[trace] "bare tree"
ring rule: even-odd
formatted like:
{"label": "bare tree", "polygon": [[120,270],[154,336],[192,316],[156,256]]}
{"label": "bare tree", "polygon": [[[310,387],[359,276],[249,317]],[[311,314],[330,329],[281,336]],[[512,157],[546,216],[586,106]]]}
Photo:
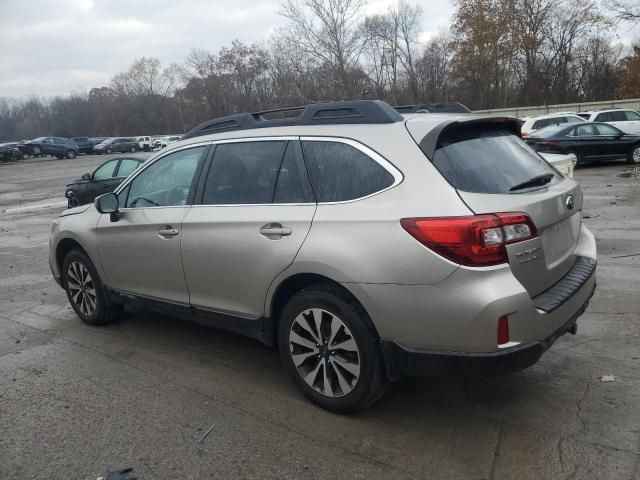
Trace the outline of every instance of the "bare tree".
{"label": "bare tree", "polygon": [[605,6],[611,9],[616,15],[616,17],[622,20],[634,23],[640,22],[640,5],[637,0],[605,0]]}
{"label": "bare tree", "polygon": [[363,36],[359,24],[361,20],[360,16],[365,0],[287,0],[280,12],[289,21],[287,26],[280,29],[279,33],[287,42],[289,46],[296,45],[326,68],[330,69],[327,73],[334,76],[336,93],[341,97],[349,96],[355,93],[349,82],[349,72],[356,67],[363,47]]}

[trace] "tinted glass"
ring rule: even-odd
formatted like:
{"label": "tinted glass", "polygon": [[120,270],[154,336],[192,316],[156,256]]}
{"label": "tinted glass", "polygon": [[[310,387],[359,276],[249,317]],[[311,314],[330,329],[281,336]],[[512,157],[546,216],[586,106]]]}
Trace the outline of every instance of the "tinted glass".
{"label": "tinted glass", "polygon": [[287,142],[283,141],[253,142],[221,144],[216,146],[215,154],[208,173],[204,191],[202,203],[208,205],[231,204],[257,204],[272,203],[275,187]]}
{"label": "tinted glass", "polygon": [[125,177],[130,174],[138,167],[139,163],[137,160],[127,159],[122,159],[120,165],[118,169],[117,175],[120,177]]}
{"label": "tinted glass", "polygon": [[621,132],[617,129],[609,125],[603,125],[602,124],[594,126],[597,130],[599,135],[618,136]]}
{"label": "tinted glass", "polygon": [[535,122],[534,121],[533,128],[536,129],[540,129],[550,125],[550,120],[548,119],[542,119],[544,120],[539,120]]}
{"label": "tinted glass", "polygon": [[609,112],[604,112],[606,113],[601,113],[596,116],[595,121],[602,122],[612,121],[611,120],[611,116]]}
{"label": "tinted glass", "polygon": [[65,144],[66,142],[64,138],[56,137],[54,139],[55,143],[60,144]]}
{"label": "tinted glass", "polygon": [[289,141],[285,154],[278,176],[274,198],[274,203],[304,203],[309,201],[313,201],[307,176],[305,167],[296,153],[296,143]]}
{"label": "tinted glass", "polygon": [[93,179],[96,180],[111,178],[113,175],[118,162],[117,160],[113,160],[105,163],[101,166],[94,172]]}
{"label": "tinted glass", "polygon": [[394,177],[383,167],[364,153],[352,146],[344,143],[326,141],[303,141],[303,148],[305,160],[316,197],[319,202],[333,202],[350,200],[364,197],[389,187],[394,183]]}
{"label": "tinted glass", "polygon": [[185,205],[197,166],[205,148],[204,146],[179,151],[165,156],[155,162],[138,175],[132,182],[126,204],[126,208],[152,207],[157,206],[170,206]]}
{"label": "tinted glass", "polygon": [[433,161],[434,165],[445,178],[456,188],[467,192],[484,193],[510,193],[510,189],[539,175],[554,173],[559,178],[555,170],[518,137],[509,132],[487,130],[480,127],[473,127],[447,133],[441,142],[441,147],[436,150]]}
{"label": "tinted glass", "polygon": [[569,117],[565,117],[565,121],[568,123],[582,123],[584,120],[580,117],[576,117],[573,116]]}
{"label": "tinted glass", "polygon": [[629,121],[636,121],[640,120],[640,114],[634,111],[625,111],[626,120]]}
{"label": "tinted glass", "polygon": [[609,113],[611,119],[607,121],[627,121],[627,117],[626,112],[622,111],[614,111]]}
{"label": "tinted glass", "polygon": [[575,136],[588,136],[597,135],[597,133],[595,130],[593,125],[581,125],[575,128]]}

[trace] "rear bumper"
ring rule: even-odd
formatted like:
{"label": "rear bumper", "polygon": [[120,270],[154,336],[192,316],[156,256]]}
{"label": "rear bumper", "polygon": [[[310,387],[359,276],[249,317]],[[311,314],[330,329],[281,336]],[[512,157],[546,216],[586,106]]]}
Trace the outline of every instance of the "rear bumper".
{"label": "rear bumper", "polygon": [[536,363],[545,351],[551,347],[555,341],[567,332],[574,334],[577,332],[577,319],[584,313],[593,294],[596,286],[594,281],[588,298],[568,321],[546,338],[519,345],[502,351],[484,353],[448,352],[417,349],[404,347],[390,340],[381,340],[381,346],[387,375],[389,379],[394,380],[404,376],[434,377],[446,375],[461,376],[488,375],[498,375],[511,373],[522,370]]}

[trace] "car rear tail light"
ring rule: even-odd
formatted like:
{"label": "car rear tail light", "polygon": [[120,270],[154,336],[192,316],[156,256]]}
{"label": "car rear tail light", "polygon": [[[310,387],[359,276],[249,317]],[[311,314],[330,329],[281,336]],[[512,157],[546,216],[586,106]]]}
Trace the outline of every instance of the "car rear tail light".
{"label": "car rear tail light", "polygon": [[528,132],[526,132],[522,131],[521,133],[521,137],[523,137],[523,138],[528,136],[529,135]]}
{"label": "car rear tail light", "polygon": [[498,321],[497,340],[497,345],[503,345],[509,343],[510,339],[509,331],[508,316],[501,316]]}
{"label": "car rear tail light", "polygon": [[401,219],[401,226],[418,241],[436,253],[458,264],[477,267],[495,265],[508,262],[508,258],[505,246],[511,244],[531,239],[537,236],[536,228],[527,214],[523,213],[499,213],[482,215],[456,217],[408,218]]}

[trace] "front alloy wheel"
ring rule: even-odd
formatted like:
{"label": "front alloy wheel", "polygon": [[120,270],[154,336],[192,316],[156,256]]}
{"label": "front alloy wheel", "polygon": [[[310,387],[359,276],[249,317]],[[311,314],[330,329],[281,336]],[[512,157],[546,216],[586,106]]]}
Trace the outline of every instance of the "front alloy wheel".
{"label": "front alloy wheel", "polygon": [[317,308],[313,308],[302,312],[294,319],[289,332],[289,345],[293,361],[298,372],[305,382],[312,388],[323,395],[334,398],[344,396],[350,393],[356,385],[360,376],[360,354],[356,343],[350,331],[339,317],[325,310]]}
{"label": "front alloy wheel", "polygon": [[82,250],[72,250],[67,254],[61,267],[62,279],[69,302],[80,319],[91,326],[104,325],[114,321],[122,311],[122,305],[114,303],[106,294],[95,267],[89,258]]}
{"label": "front alloy wheel", "polygon": [[640,165],[640,145],[636,145],[633,149],[630,158],[631,163],[636,165]]}
{"label": "front alloy wheel", "polygon": [[84,316],[89,317],[93,316],[96,310],[97,299],[96,294],[96,288],[93,280],[88,270],[83,264],[78,261],[73,261],[68,265],[67,274],[67,286],[69,290],[70,298],[74,305]]}

